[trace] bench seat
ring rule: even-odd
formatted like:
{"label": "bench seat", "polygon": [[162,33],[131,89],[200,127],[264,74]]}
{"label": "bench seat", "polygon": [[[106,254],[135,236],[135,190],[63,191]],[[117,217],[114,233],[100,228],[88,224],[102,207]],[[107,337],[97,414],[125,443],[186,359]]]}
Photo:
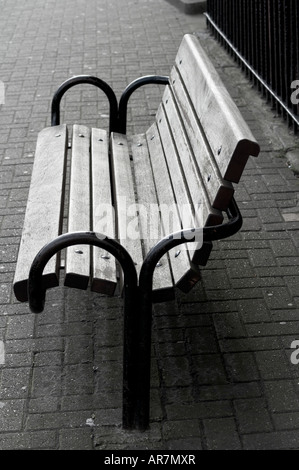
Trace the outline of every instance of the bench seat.
{"label": "bench seat", "polygon": [[[41,131],[38,137],[32,178],[14,282],[14,292],[19,301],[28,301],[27,286],[28,276],[32,260],[30,253],[37,252],[46,244],[65,231],[70,232],[90,230],[106,234],[119,240],[132,256],[138,273],[148,252],[166,233],[160,219],[164,216],[164,224],[171,223],[170,232],[185,228],[178,212],[178,206],[173,204],[177,192],[177,200],[186,208],[191,208],[186,196],[188,190],[182,172],[174,172],[175,178],[168,173],[166,155],[162,166],[161,155],[163,151],[157,127],[152,126],[147,133],[133,136],[131,146],[125,134],[111,133],[111,163],[108,150],[108,133],[101,129],[90,129],[80,124],[71,127],[71,146],[68,142],[68,130],[65,124],[47,128]],[[50,260],[45,269],[43,279],[46,289],[59,285],[59,276],[64,276],[64,286],[87,289],[104,294],[113,295],[122,277],[115,260],[110,254],[97,247],[75,245],[66,249],[65,259],[61,260],[61,254]],[[187,293],[199,279],[198,264],[206,264],[211,248],[206,244],[197,256],[196,263],[192,262],[193,254],[185,247],[172,250],[157,263],[154,278],[154,302],[173,299],[175,286]],[[165,206],[165,213],[159,211],[158,205]]]}

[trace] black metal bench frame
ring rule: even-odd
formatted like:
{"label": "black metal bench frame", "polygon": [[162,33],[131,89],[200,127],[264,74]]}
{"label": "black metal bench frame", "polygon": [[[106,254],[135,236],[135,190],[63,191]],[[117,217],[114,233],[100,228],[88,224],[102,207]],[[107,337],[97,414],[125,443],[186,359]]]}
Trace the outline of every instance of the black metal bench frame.
{"label": "black metal bench frame", "polygon": [[[155,245],[148,254],[145,259],[138,278],[134,263],[130,255],[119,242],[104,235],[93,232],[80,232],[68,233],[61,235],[41,249],[34,259],[30,270],[28,282],[28,296],[30,309],[37,313],[43,311],[46,293],[42,280],[42,275],[44,268],[51,257],[66,247],[78,244],[84,244],[96,246],[103,248],[113,255],[121,265],[124,275],[124,335],[123,390],[123,428],[146,430],[149,424],[150,361],[152,308],[152,287],[154,270],[160,258],[172,248],[184,243],[189,243],[194,241],[199,232],[203,232],[203,242],[218,240],[229,237],[236,233],[242,226],[242,217],[237,205],[233,198],[227,211],[228,221],[220,225],[193,229],[170,234]],[[53,96],[51,125],[56,127],[60,122],[60,101],[66,91],[75,85],[86,83],[94,85],[102,90],[106,95],[110,104],[110,117],[109,128],[110,132],[126,133],[127,106],[130,96],[137,88],[149,84],[168,84],[168,77],[162,76],[146,76],[133,81],[125,90],[118,105],[115,94],[108,84],[95,76],[75,76],[64,82]]]}
{"label": "black metal bench frame", "polygon": [[[32,312],[43,312],[47,289],[59,285],[60,256],[54,257],[66,248],[65,286],[86,289],[88,285],[96,292],[112,295],[119,279],[124,299],[123,345],[123,428],[145,430],[149,427],[152,303],[166,301],[174,297],[174,286],[187,293],[200,278],[199,266],[206,266],[212,247],[212,242],[230,237],[241,229],[242,217],[235,200],[233,183],[238,183],[250,155],[258,156],[259,147],[246,123],[220,79],[214,67],[194,35],[185,35],[169,76],[150,75],[139,78],[127,86],[118,101],[112,88],[104,81],[94,76],[82,75],[68,79],[56,90],[51,105],[51,127],[42,130],[38,137],[37,148],[14,282],[14,291],[17,299],[22,302],[28,301]],[[80,84],[92,85],[103,91],[109,101],[109,131],[74,124],[72,145],[67,142],[68,130],[66,124],[60,125],[60,102],[66,91]],[[165,90],[153,123],[144,134],[132,136],[131,155],[126,132],[128,102],[132,94],[141,87],[152,84],[165,85]],[[128,197],[129,204],[139,203],[146,208],[153,203],[159,212],[158,219],[137,219],[141,229],[132,243],[123,226],[127,208],[121,208],[121,197]],[[68,228],[63,235],[63,205],[68,162],[70,162]],[[117,212],[117,218],[104,226],[99,223],[98,206],[106,203]],[[163,206],[177,205],[172,229],[168,228],[164,218]],[[154,241],[147,235],[147,223],[161,229],[160,234]],[[117,274],[115,264],[110,255],[116,259],[122,269],[121,277]],[[173,250],[177,246],[191,243],[191,249]],[[87,245],[87,251],[75,248],[71,253],[67,247]],[[190,202],[187,212],[192,218],[184,221],[184,211]],[[72,147],[71,158],[67,161],[67,150]],[[202,216],[201,223],[194,219],[193,214]],[[40,215],[44,215],[44,224],[40,224]]]}

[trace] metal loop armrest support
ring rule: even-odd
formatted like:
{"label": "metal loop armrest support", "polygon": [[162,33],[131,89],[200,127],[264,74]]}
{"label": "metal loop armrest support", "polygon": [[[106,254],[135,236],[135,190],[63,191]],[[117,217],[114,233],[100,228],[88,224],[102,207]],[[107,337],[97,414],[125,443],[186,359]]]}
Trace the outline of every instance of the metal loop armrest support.
{"label": "metal loop armrest support", "polygon": [[34,258],[30,270],[28,280],[28,296],[30,309],[35,313],[39,313],[43,311],[44,307],[46,291],[42,278],[43,271],[50,258],[63,249],[76,244],[86,244],[100,247],[111,253],[119,262],[124,272],[124,290],[136,289],[137,285],[137,276],[136,269],[131,257],[124,247],[115,240],[109,238],[104,235],[93,232],[73,232],[61,235],[43,247]]}
{"label": "metal loop armrest support", "polygon": [[121,96],[119,103],[119,128],[118,132],[126,134],[127,112],[127,107],[129,99],[131,95],[135,90],[144,85],[151,84],[160,84],[165,85],[169,84],[169,76],[163,76],[149,75],[147,76],[141,77],[131,82],[125,89]]}
{"label": "metal loop armrest support", "polygon": [[177,232],[165,237],[160,241],[150,250],[143,263],[140,274],[140,280],[139,285],[147,284],[148,280],[148,276],[152,276],[157,263],[162,256],[171,249],[181,244],[185,243],[194,242],[198,233],[202,231],[203,235],[203,242],[223,239],[231,236],[240,230],[242,223],[242,217],[234,198],[233,198],[227,210],[228,220],[226,223],[214,226],[208,226],[203,228],[199,228],[184,230]]}
{"label": "metal loop armrest support", "polygon": [[43,285],[42,276],[44,268],[51,257],[64,248],[77,244],[86,244],[100,247],[111,253],[119,262],[123,270],[124,276],[124,342],[123,347],[124,351],[123,374],[123,421],[126,427],[132,427],[132,419],[135,415],[135,405],[136,401],[135,392],[135,374],[134,363],[136,352],[136,333],[137,317],[139,313],[137,300],[138,298],[137,274],[134,262],[125,248],[116,241],[98,233],[92,232],[74,232],[61,235],[41,249],[34,259],[30,270],[28,282],[28,295],[30,308],[33,312],[38,313],[42,311],[44,307],[46,290]]}
{"label": "metal loop armrest support", "polygon": [[110,107],[109,133],[117,130],[118,114],[118,106],[117,99],[114,92],[110,86],[104,81],[98,78],[93,76],[83,75],[79,75],[70,78],[61,84],[55,93],[52,100],[51,111],[51,126],[60,125],[60,103],[63,96],[66,91],[72,87],[84,83],[93,85],[97,87],[103,91],[106,95],[109,101]]}

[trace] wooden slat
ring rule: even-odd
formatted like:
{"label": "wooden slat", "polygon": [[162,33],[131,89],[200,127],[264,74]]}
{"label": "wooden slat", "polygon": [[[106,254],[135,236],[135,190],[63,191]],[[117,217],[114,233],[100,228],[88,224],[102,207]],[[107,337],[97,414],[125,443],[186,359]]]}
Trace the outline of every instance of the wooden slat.
{"label": "wooden slat", "polygon": [[[163,107],[160,107],[157,114],[157,120],[163,122],[168,121],[168,132],[172,134],[176,150],[168,153],[169,165],[174,166],[173,155],[177,155],[181,169],[184,174],[186,182],[186,190],[188,191],[197,215],[197,219],[194,226],[199,227],[203,227],[207,225],[215,225],[223,223],[223,216],[221,212],[211,207],[209,196],[211,196],[211,190],[208,195],[202,177],[199,173],[199,169],[188,138],[189,133],[191,140],[195,140],[203,154],[201,154],[203,166],[208,165],[209,174],[213,172],[213,167],[211,163],[206,163],[209,158],[206,148],[202,145],[203,141],[196,134],[196,123],[192,121],[191,115],[187,120],[187,123],[192,123],[193,127],[188,127],[188,134],[183,125],[177,108],[175,102],[169,89],[165,91],[163,98]],[[201,242],[188,244],[188,248],[192,260],[195,264],[202,265],[206,265],[211,251],[212,243],[204,243],[202,246]],[[219,187],[226,188],[221,193],[227,203],[231,200],[233,192],[231,183],[221,185],[221,181],[216,172],[214,172],[215,180]],[[172,169],[172,174],[176,175],[179,170],[177,166]],[[164,145],[170,148],[170,143]]]}
{"label": "wooden slat", "polygon": [[[34,257],[42,247],[60,234],[63,214],[63,197],[67,148],[67,129],[65,125],[46,128],[39,133],[38,137],[25,217],[14,281],[14,290],[16,297],[19,301],[27,301],[27,281],[30,267]],[[58,286],[59,263],[54,256],[45,267],[43,278],[46,288]]]}
{"label": "wooden slat", "polygon": [[211,206],[219,210],[226,210],[232,198],[234,191],[232,184],[222,178],[215,159],[204,135],[185,88],[176,69],[173,68],[171,74],[172,89],[184,126],[175,118],[177,115],[173,96],[169,88],[165,90],[163,98],[163,104],[167,101],[166,112],[169,107],[170,121],[174,134],[176,140],[180,148],[189,144],[189,148],[192,154],[191,158],[193,168],[195,165],[195,170],[200,176],[201,184],[206,190],[208,200],[203,199],[205,204],[204,211],[205,225],[214,225],[218,221],[213,219]]}
{"label": "wooden slat", "polygon": [[[68,219],[68,232],[81,231],[90,230],[90,206],[91,202],[90,191],[90,130],[86,126],[78,125],[73,125],[72,148],[71,170],[70,179],[69,208]],[[90,271],[90,246],[86,245],[75,245],[67,248],[66,252],[65,285],[82,289],[86,289],[89,283]]]}
{"label": "wooden slat", "polygon": [[130,254],[135,264],[138,275],[139,275],[143,260],[142,249],[138,224],[138,216],[135,204],[136,204],[134,192],[133,178],[127,140],[125,135],[117,133],[111,133],[111,153],[113,188],[114,198],[117,217],[116,216],[117,225],[116,229],[117,233],[117,238]]}
{"label": "wooden slat", "polygon": [[[162,230],[160,218],[158,210],[158,204],[155,186],[151,166],[148,147],[145,134],[132,136],[132,151],[138,204],[140,204],[139,215],[140,229],[144,252],[143,255],[146,256],[149,251],[164,235]],[[173,298],[174,294],[173,283],[168,259],[167,255],[162,257],[155,270],[153,279],[154,301],[164,301]]]}
{"label": "wooden slat", "polygon": [[[186,147],[181,148],[183,155],[179,154],[176,144],[180,145],[179,142],[174,142],[172,132],[162,105],[160,105],[156,116],[157,124],[160,135],[161,142],[163,147],[171,183],[173,188],[174,200],[177,206],[180,223],[180,227],[174,230],[170,230],[170,232],[183,228],[185,229],[203,226],[203,197],[202,192],[196,201],[192,201],[190,194],[190,184],[192,187],[192,167],[189,168],[188,179],[185,178],[182,172],[181,161],[180,161],[186,150]],[[188,244],[188,251],[196,249],[197,242]],[[196,205],[196,215],[195,212],[195,207]],[[195,185],[193,189],[196,189]]]}
{"label": "wooden slat", "polygon": [[[168,152],[172,153],[172,149],[168,145],[171,141],[163,142],[163,147],[160,138],[159,131],[155,123],[149,129],[146,134],[154,177],[161,214],[164,231],[170,233],[178,231],[182,229],[180,217],[177,207],[173,191],[172,183],[167,166],[166,161],[163,157],[164,151],[168,154]],[[174,281],[179,288],[184,291],[188,291],[199,278],[199,271],[193,266],[191,266],[186,245],[181,245],[180,249],[173,249],[169,251],[169,257],[171,264]],[[184,193],[185,189],[182,184],[180,173],[176,173],[176,182],[175,195],[181,194],[181,202],[185,196]],[[172,209],[172,219],[171,228],[169,225],[169,210]]]}
{"label": "wooden slat", "polygon": [[[101,233],[115,239],[115,225],[112,201],[110,174],[108,148],[108,136],[106,130],[96,129],[92,129],[91,145],[92,169],[91,175],[92,179],[92,230]],[[115,259],[111,254],[100,248],[94,247],[93,252],[92,275],[91,290],[104,294],[113,295],[117,284],[116,269],[116,264]]]}
{"label": "wooden slat", "polygon": [[238,183],[249,155],[257,156],[259,152],[259,146],[255,140],[248,126],[242,117],[240,112],[224,86],[218,74],[195,36],[187,34],[183,39],[176,58],[176,66],[187,88],[195,110],[204,130],[220,170],[222,177],[227,180]]}
{"label": "wooden slat", "polygon": [[[199,207],[203,218],[200,222],[204,225],[213,225],[223,222],[223,217],[220,211],[226,209],[233,195],[233,189],[231,183],[223,185],[212,165],[209,158],[209,154],[205,153],[199,143],[197,150],[197,159],[196,159],[187,134],[188,132],[192,139],[196,134],[197,129],[195,125],[191,131],[191,127],[187,126],[188,130],[186,130],[180,117],[170,89],[168,88],[163,97],[163,110],[166,115],[176,147],[182,169],[186,180],[188,181],[187,186],[192,200],[195,207]],[[215,198],[220,200],[217,210],[211,206],[210,200],[214,201]],[[199,168],[202,170],[202,166],[204,169],[201,175]],[[211,181],[215,178],[215,183]],[[193,118],[188,119],[187,123]],[[196,141],[200,140],[195,137]]]}
{"label": "wooden slat", "polygon": [[[186,218],[191,221],[193,218],[193,209],[188,187],[185,183],[185,179],[181,171],[179,158],[175,144],[172,138],[171,131],[168,126],[168,124],[162,105],[160,105],[156,116],[158,129],[166,160],[171,183],[172,184],[176,202],[181,222],[185,211]],[[197,202],[199,203],[198,211],[201,212],[202,200]],[[192,174],[192,167],[190,170],[190,174]],[[189,174],[188,176],[188,185],[189,183]],[[162,161],[162,156],[160,158]],[[191,223],[192,227],[193,223]]]}

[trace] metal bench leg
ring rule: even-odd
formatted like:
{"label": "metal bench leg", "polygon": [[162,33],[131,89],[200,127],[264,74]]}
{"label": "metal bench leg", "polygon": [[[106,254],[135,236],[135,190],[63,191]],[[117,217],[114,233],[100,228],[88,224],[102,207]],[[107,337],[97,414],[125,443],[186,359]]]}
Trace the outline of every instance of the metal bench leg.
{"label": "metal bench leg", "polygon": [[[136,374],[138,378],[138,383],[134,384],[136,396],[135,403],[135,414],[134,425],[137,429],[144,430],[148,428],[149,424],[150,379],[151,347],[152,305],[152,296],[153,274],[157,263],[164,254],[171,249],[183,243],[189,243],[194,241],[197,235],[202,234],[203,242],[218,240],[231,236],[241,228],[242,222],[242,218],[234,198],[227,211],[229,221],[219,226],[214,226],[195,229],[190,229],[172,234],[158,242],[150,251],[145,259],[140,272],[139,283],[139,299],[140,311],[137,318],[136,340],[137,342],[134,348],[138,348],[136,355]],[[194,234],[194,239],[190,238]]]}
{"label": "metal bench leg", "polygon": [[123,372],[123,428],[135,428],[136,388],[136,383],[138,379],[135,368],[137,347],[136,336],[137,332],[136,328],[137,322],[136,318],[139,313],[137,278],[136,268],[129,253],[118,242],[103,235],[92,232],[75,232],[65,234],[58,237],[54,240],[43,247],[36,256],[31,266],[28,282],[28,290],[29,306],[34,313],[38,313],[43,311],[45,302],[46,290],[43,285],[42,273],[49,259],[61,250],[70,246],[78,244],[86,244],[96,246],[103,248],[112,254],[120,262],[124,275],[124,363]]}
{"label": "metal bench leg", "polygon": [[134,304],[125,315],[130,322],[134,321],[134,325],[132,325],[128,328],[128,332],[133,332],[133,338],[130,338],[129,334],[125,335],[130,344],[125,345],[124,354],[124,365],[125,375],[128,379],[128,389],[124,391],[124,410],[123,419],[124,427],[128,429],[133,429],[146,430],[149,425],[150,375],[151,351],[151,330],[152,308],[152,294],[151,286],[148,282],[144,289],[139,287],[138,295],[135,299]]}
{"label": "metal bench leg", "polygon": [[154,251],[152,256],[148,255],[143,264],[140,275],[139,284],[139,297],[138,301],[139,309],[138,316],[136,319],[135,336],[136,338],[134,346],[135,354],[135,376],[137,380],[133,385],[135,389],[134,420],[133,424],[134,428],[141,430],[146,430],[149,426],[150,381],[151,359],[151,343],[152,321],[152,300],[153,296],[152,289],[154,269],[161,256]]}
{"label": "metal bench leg", "polygon": [[123,427],[126,429],[136,429],[135,417],[136,403],[138,395],[138,386],[137,361],[136,362],[138,351],[137,332],[137,318],[140,313],[139,294],[138,287],[134,290],[128,290],[125,292],[124,305],[124,332],[123,355],[123,413],[122,417]]}

